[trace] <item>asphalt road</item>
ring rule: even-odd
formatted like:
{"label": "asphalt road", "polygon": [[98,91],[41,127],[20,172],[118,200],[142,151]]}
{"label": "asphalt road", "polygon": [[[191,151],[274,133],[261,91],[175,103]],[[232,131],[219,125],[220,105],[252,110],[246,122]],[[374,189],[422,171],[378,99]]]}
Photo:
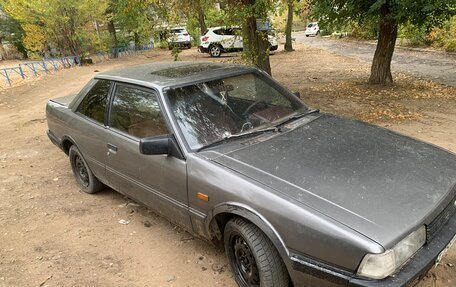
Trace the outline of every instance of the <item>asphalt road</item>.
{"label": "asphalt road", "polygon": [[[392,62],[392,69],[393,73],[397,71],[412,75],[419,78],[431,80],[450,86],[456,87],[456,55],[438,51],[416,50],[405,49],[400,47],[395,49]],[[375,43],[371,43],[350,41],[337,40],[324,37],[305,37],[304,32],[300,32],[292,34],[296,41],[307,45],[324,49],[336,54],[357,58],[363,61],[371,63],[376,48]]]}

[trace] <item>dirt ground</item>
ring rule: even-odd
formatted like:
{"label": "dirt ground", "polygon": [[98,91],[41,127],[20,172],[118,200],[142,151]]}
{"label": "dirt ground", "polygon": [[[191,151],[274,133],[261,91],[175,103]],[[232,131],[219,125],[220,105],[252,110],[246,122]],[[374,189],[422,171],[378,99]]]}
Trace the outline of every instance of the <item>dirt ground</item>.
{"label": "dirt ground", "polygon": [[[172,60],[169,51],[156,51],[95,65],[65,70],[0,92],[0,286],[235,286],[222,248],[195,238],[152,212],[109,189],[94,196],[81,193],[73,179],[67,157],[50,142],[45,133],[47,128],[44,108],[47,100],[77,91],[96,73],[117,67],[161,60]],[[299,90],[307,103],[314,107],[345,116],[363,119],[421,139],[456,152],[456,93],[454,89],[416,80],[405,75],[397,75],[397,85],[386,90],[370,87],[364,84],[369,68],[364,62],[335,55],[319,49],[296,44],[296,52],[277,52],[271,56],[273,76],[293,90]],[[456,286],[456,246],[454,246],[439,265],[417,286]],[[213,60],[193,49],[184,51],[180,56],[182,60]],[[236,62],[236,56],[224,56],[219,61]],[[128,225],[118,224],[121,219],[130,220]]]}

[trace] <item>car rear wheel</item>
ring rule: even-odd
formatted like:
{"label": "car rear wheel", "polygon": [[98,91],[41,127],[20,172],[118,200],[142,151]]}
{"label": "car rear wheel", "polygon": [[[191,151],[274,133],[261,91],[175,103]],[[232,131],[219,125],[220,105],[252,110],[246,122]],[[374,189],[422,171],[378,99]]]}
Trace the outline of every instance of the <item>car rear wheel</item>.
{"label": "car rear wheel", "polygon": [[91,194],[98,192],[103,189],[104,185],[95,177],[85,161],[77,147],[73,145],[69,150],[69,157],[72,170],[75,178],[80,188],[85,192]]}
{"label": "car rear wheel", "polygon": [[260,286],[263,287],[289,287],[289,277],[285,266],[278,252],[272,243],[260,229],[253,224],[241,218],[235,218],[226,223],[224,234],[224,241],[225,251],[237,284],[242,287]]}
{"label": "car rear wheel", "polygon": [[209,53],[211,57],[220,57],[220,56],[222,52],[221,47],[218,45],[213,45],[209,47]]}

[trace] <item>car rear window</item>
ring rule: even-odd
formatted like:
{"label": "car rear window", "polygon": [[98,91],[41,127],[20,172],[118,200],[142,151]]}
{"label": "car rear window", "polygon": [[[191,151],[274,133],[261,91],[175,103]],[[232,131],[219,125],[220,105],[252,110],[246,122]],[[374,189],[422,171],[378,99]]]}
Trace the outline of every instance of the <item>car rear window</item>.
{"label": "car rear window", "polygon": [[185,33],[186,32],[185,29],[172,29],[171,32],[176,34],[179,33]]}

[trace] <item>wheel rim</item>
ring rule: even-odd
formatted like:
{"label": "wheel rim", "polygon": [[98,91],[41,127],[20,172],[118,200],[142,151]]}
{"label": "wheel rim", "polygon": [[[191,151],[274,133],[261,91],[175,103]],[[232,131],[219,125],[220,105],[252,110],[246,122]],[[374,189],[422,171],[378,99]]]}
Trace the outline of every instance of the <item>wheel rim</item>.
{"label": "wheel rim", "polygon": [[233,261],[235,270],[235,274],[239,274],[239,279],[248,286],[259,286],[260,282],[258,268],[253,254],[250,248],[242,236],[238,235],[234,235],[231,240],[232,244],[232,251],[234,256]]}
{"label": "wheel rim", "polygon": [[74,159],[75,163],[75,170],[78,177],[78,178],[83,185],[87,187],[89,184],[89,178],[88,171],[84,162],[80,156],[79,155],[75,155]]}
{"label": "wheel rim", "polygon": [[212,48],[211,46],[211,55],[215,56],[219,56],[220,54],[220,50],[217,46],[213,46]]}

